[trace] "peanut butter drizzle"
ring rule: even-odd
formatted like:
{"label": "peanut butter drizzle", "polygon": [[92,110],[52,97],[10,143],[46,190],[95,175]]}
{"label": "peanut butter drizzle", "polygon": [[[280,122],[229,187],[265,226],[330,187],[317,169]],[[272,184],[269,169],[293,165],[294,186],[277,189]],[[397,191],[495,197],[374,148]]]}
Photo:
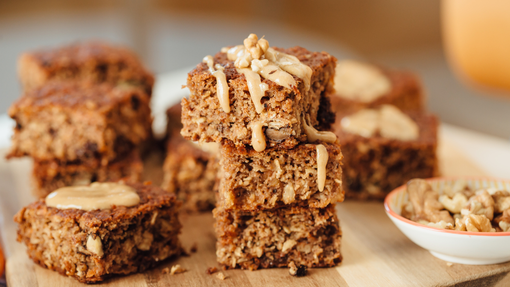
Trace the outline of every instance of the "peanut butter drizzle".
{"label": "peanut butter drizzle", "polygon": [[262,130],[263,124],[259,122],[254,122],[251,124],[252,134],[252,145],[255,151],[260,152],[265,150],[266,146],[266,139],[264,134]]}
{"label": "peanut butter drizzle", "polygon": [[228,113],[230,112],[229,91],[229,87],[226,80],[226,76],[223,71],[223,67],[217,64],[214,68],[214,62],[212,56],[208,55],[208,56],[204,57],[203,62],[207,64],[209,68],[210,73],[216,78],[217,82],[217,95],[220,105],[224,112]]}
{"label": "peanut butter drizzle", "polygon": [[411,140],[415,140],[419,138],[419,127],[410,117],[402,112],[396,107],[389,105],[383,105],[379,110],[369,109],[362,110],[352,115],[346,117],[341,120],[341,125],[343,130],[349,133],[356,134],[365,137],[373,137],[378,130],[380,134],[383,138],[395,139],[404,141]]}
{"label": "peanut butter drizzle", "polygon": [[303,80],[305,85],[305,89],[307,92],[310,88],[311,77],[313,72],[311,68],[306,65],[302,64],[298,58],[294,56],[279,52],[271,48],[268,48],[265,54],[265,58],[277,64],[280,68],[289,73]]}
{"label": "peanut butter drizzle", "polygon": [[54,191],[47,196],[45,200],[48,206],[63,209],[78,209],[87,211],[99,209],[110,209],[112,205],[121,206],[132,206],[136,205],[140,202],[140,198],[134,188],[123,184],[115,183],[103,183],[95,182],[87,186],[72,186],[60,188]]}
{"label": "peanut butter drizzle", "polygon": [[268,89],[268,85],[261,82],[260,75],[250,69],[246,68],[237,69],[238,72],[244,74],[246,79],[250,94],[257,113],[261,113],[264,108],[260,100],[264,97],[265,93]]}
{"label": "peanut butter drizzle", "polygon": [[326,168],[329,156],[327,150],[325,146],[321,144],[320,144],[316,146],[317,156],[317,169],[318,187],[321,192],[324,190],[326,177]]}
{"label": "peanut butter drizzle", "polygon": [[[331,132],[327,131],[317,131],[313,126],[309,125],[306,119],[302,117],[302,120],[304,127],[308,140],[308,142],[312,142],[321,141],[329,143],[333,143],[335,142],[337,138],[335,134]],[[309,117],[307,114],[307,118],[309,122]]]}

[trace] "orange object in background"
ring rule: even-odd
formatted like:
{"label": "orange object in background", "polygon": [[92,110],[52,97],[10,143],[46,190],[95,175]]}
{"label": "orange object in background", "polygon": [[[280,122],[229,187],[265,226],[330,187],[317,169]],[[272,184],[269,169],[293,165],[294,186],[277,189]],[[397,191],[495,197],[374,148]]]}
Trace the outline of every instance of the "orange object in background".
{"label": "orange object in background", "polygon": [[5,259],[3,253],[1,245],[0,247],[0,277],[2,277],[4,273],[5,261]]}
{"label": "orange object in background", "polygon": [[476,83],[490,88],[503,89],[510,97],[510,0],[442,0],[442,22],[444,43],[449,62],[458,73]]}

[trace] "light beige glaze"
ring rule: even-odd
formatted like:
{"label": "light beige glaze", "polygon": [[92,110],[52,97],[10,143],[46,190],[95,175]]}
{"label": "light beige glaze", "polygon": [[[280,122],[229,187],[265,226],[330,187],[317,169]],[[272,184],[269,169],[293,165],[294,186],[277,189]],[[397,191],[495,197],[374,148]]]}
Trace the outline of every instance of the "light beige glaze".
{"label": "light beige glaze", "polygon": [[305,89],[307,92],[310,88],[311,77],[313,72],[311,68],[306,65],[302,64],[298,58],[294,56],[279,52],[271,48],[268,48],[265,54],[265,58],[275,63],[283,70],[291,74],[296,76],[304,81]]}
{"label": "light beige glaze", "polygon": [[61,209],[77,209],[89,211],[99,209],[110,209],[112,205],[123,206],[135,206],[140,202],[140,198],[134,188],[123,184],[115,183],[103,183],[95,182],[87,186],[71,186],[58,189],[49,194],[46,198],[46,204],[51,207],[55,207]]}
{"label": "light beige glaze", "polygon": [[401,140],[404,141],[410,140],[414,140],[418,139],[419,135],[419,128],[417,124],[407,115],[402,112],[397,108],[393,106],[389,105],[383,105],[380,111],[381,116],[380,123],[380,132],[382,137]]}
{"label": "light beige glaze", "polygon": [[341,126],[344,131],[366,137],[374,136],[377,131],[379,131],[380,135],[385,138],[395,139],[405,141],[418,139],[419,135],[419,127],[410,117],[395,107],[390,105],[383,105],[379,110],[369,109],[362,110],[352,115],[346,117],[341,120]]}
{"label": "light beige glaze", "polygon": [[261,82],[260,75],[250,69],[246,68],[237,69],[238,72],[244,74],[246,79],[251,98],[254,105],[257,113],[261,113],[264,108],[260,100],[264,97],[265,93],[268,89],[268,85]]}
{"label": "light beige glaze", "polygon": [[221,65],[216,65],[216,69],[215,69],[213,60],[212,56],[208,55],[209,56],[204,57],[203,62],[207,64],[209,68],[210,73],[216,78],[217,82],[216,92],[220,105],[224,112],[228,113],[230,112],[229,91],[229,87],[226,80],[226,75],[223,73]]}
{"label": "light beige glaze", "polygon": [[266,141],[265,136],[262,129],[263,125],[262,123],[258,122],[254,122],[251,124],[252,134],[252,145],[255,151],[260,152],[260,151],[264,151],[266,147]]}
{"label": "light beige glaze", "polygon": [[281,86],[291,89],[291,86],[297,86],[296,82],[293,76],[286,72],[281,69],[275,64],[266,59],[260,60],[254,59],[251,63],[251,69],[259,74],[263,77],[276,83]]}
{"label": "light beige glaze", "polygon": [[341,120],[341,125],[343,130],[349,133],[360,135],[364,137],[370,137],[375,134],[379,127],[379,111],[370,109],[366,109],[358,112],[349,116],[345,117]]}
{"label": "light beige glaze", "polygon": [[337,64],[335,76],[335,88],[337,96],[356,101],[365,102],[371,102],[385,94],[391,90],[391,83],[386,76],[373,66],[366,64],[350,60],[345,60]]}
{"label": "light beige glaze", "polygon": [[331,132],[327,131],[317,131],[313,126],[309,125],[307,121],[303,117],[302,121],[304,125],[305,132],[307,136],[308,142],[312,142],[321,141],[329,143],[333,143],[335,142],[337,138],[335,134]]}
{"label": "light beige glaze", "polygon": [[327,150],[325,146],[321,144],[320,144],[316,146],[317,156],[317,172],[318,187],[321,192],[324,190],[326,177],[326,168],[329,156]]}

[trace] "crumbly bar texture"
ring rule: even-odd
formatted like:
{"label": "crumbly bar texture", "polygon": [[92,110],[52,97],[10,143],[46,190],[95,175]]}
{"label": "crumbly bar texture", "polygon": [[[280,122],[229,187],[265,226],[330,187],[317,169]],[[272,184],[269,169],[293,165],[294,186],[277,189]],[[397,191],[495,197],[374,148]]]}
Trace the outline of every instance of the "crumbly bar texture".
{"label": "crumbly bar texture", "polygon": [[219,160],[218,155],[201,149],[198,145],[184,139],[178,132],[174,132],[169,141],[167,147],[167,153],[163,168],[164,175],[162,187],[167,191],[175,193],[179,199],[183,201],[183,205],[182,210],[188,212],[210,211],[214,208],[216,200],[215,195],[215,184],[219,167]]}
{"label": "crumbly bar texture", "polygon": [[97,158],[108,161],[112,161],[127,153],[150,137],[152,120],[150,114],[149,99],[143,90],[130,86],[113,86],[109,84],[92,84],[81,82],[68,82],[51,82],[38,89],[28,92],[10,107],[9,114],[16,122],[12,139],[12,146],[8,157],[31,156],[40,160],[53,160],[70,161]]}
{"label": "crumbly bar texture", "polygon": [[438,162],[436,153],[437,145],[437,132],[438,120],[434,115],[418,113],[407,114],[415,121],[419,128],[419,139],[406,141],[384,138],[377,134],[370,138],[348,133],[342,130],[341,123],[342,117],[337,114],[337,121],[334,126],[344,156],[343,163],[343,184],[346,194],[346,199],[367,200],[383,200],[389,192],[414,178],[426,178],[438,176]]}
{"label": "crumbly bar texture", "polygon": [[[300,205],[312,208],[323,208],[330,204],[343,201],[344,195],[342,187],[342,153],[340,147],[337,143],[332,144],[326,143],[316,143],[314,144],[300,144],[291,149],[287,150],[276,148],[269,148],[262,152],[256,152],[251,149],[238,149],[232,144],[223,144],[221,151],[221,175],[219,187],[219,198],[218,205],[225,209],[246,210],[269,209],[291,204]],[[326,177],[323,191],[319,191],[317,149],[317,144],[325,145],[328,155],[328,159],[325,170]]]}
{"label": "crumbly bar texture", "polygon": [[340,228],[338,219],[335,213],[335,205],[333,204],[325,208],[319,209],[303,207],[288,207],[265,211],[226,211],[218,208],[213,211],[216,220],[215,227],[217,238],[217,261],[227,268],[239,268],[253,270],[261,268],[268,268],[287,267],[291,261],[298,266],[303,265],[309,267],[331,267],[341,262],[342,258],[340,249],[342,233]]}
{"label": "crumbly bar texture", "polygon": [[43,198],[56,189],[67,186],[86,185],[96,181],[100,182],[111,181],[116,181],[122,179],[135,182],[140,180],[143,172],[143,165],[138,150],[133,150],[130,154],[118,160],[110,162],[106,165],[102,165],[100,159],[92,159],[84,161],[64,162],[54,160],[40,161],[34,158],[34,163],[32,175],[33,183],[33,194],[38,198]]}
{"label": "crumbly bar texture", "polygon": [[285,49],[277,49],[288,54],[295,56],[304,64],[312,68],[311,88],[306,92],[304,83],[301,79],[294,77],[297,82],[297,87],[287,88],[261,77],[262,83],[267,84],[269,88],[261,101],[264,107],[263,113],[258,114],[252,101],[245,76],[237,72],[233,61],[228,61],[226,53],[217,53],[214,58],[214,63],[223,66],[229,88],[230,113],[224,112],[220,105],[216,92],[217,80],[209,71],[205,63],[200,64],[188,74],[187,86],[190,91],[189,99],[183,98],[182,103],[182,118],[183,128],[181,133],[184,138],[195,141],[218,142],[225,140],[232,142],[237,146],[251,145],[252,132],[251,123],[260,122],[264,124],[263,129],[268,147],[275,146],[290,148],[305,140],[303,117],[309,116],[311,125],[315,127],[327,126],[331,123],[323,123],[319,121],[332,118],[320,114],[326,112],[329,116],[330,111],[319,110],[322,97],[327,97],[327,93],[333,89],[333,79],[335,71],[336,58],[324,52],[312,52],[300,47]]}
{"label": "crumbly bar texture", "polygon": [[39,50],[22,54],[18,61],[18,74],[24,89],[28,90],[38,88],[52,80],[81,80],[96,83],[108,82],[115,85],[120,84],[128,84],[138,86],[144,90],[147,95],[151,95],[154,82],[154,77],[142,64],[136,55],[128,49],[99,42],[86,42],[84,43],[78,43],[58,48]]}
{"label": "crumbly bar texture", "polygon": [[[33,203],[19,211],[14,220],[19,224],[17,240],[26,244],[29,257],[43,267],[57,271],[63,275],[74,277],[81,282],[90,283],[98,282],[113,275],[123,275],[143,271],[154,266],[159,262],[172,256],[181,254],[182,250],[180,242],[178,238],[181,228],[178,218],[178,208],[180,204],[176,197],[154,186],[139,184],[128,184],[136,189],[141,199],[139,204],[132,207],[118,206],[104,210],[85,211],[76,209],[59,209],[47,206],[43,199]],[[86,244],[90,239],[100,240],[101,244]]]}
{"label": "crumbly bar texture", "polygon": [[416,75],[407,71],[391,70],[379,67],[375,67],[391,82],[391,88],[387,93],[370,102],[363,102],[344,98],[337,94],[332,94],[330,98],[333,111],[342,114],[353,111],[361,110],[367,108],[375,108],[385,104],[393,105],[403,111],[416,112],[425,111],[425,95],[420,81]]}

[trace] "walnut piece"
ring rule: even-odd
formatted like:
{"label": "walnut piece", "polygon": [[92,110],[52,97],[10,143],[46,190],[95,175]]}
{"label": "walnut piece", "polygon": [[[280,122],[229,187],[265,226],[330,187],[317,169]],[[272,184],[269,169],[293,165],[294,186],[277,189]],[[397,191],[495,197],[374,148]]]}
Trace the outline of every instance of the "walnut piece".
{"label": "walnut piece", "polygon": [[461,214],[465,216],[469,214],[481,215],[485,215],[489,220],[492,220],[494,216],[494,207],[495,203],[491,195],[485,190],[476,191],[476,195],[470,198],[466,205],[464,209],[461,210]]}
{"label": "walnut piece", "polygon": [[170,273],[172,275],[176,274],[183,273],[188,270],[183,268],[178,264],[173,266],[172,267]]}
{"label": "walnut piece", "polygon": [[218,272],[220,273],[217,273],[216,277],[221,280],[225,280],[227,278],[222,272]]}
{"label": "walnut piece", "polygon": [[99,257],[102,257],[104,254],[100,237],[96,235],[90,234],[87,239],[86,248],[89,251],[95,254]]}
{"label": "walnut piece", "polygon": [[448,223],[442,220],[436,223],[429,222],[424,220],[419,220],[418,223],[429,226],[437,228],[452,230],[454,229],[454,225],[452,223]]}
{"label": "walnut piece", "polygon": [[469,214],[464,217],[464,223],[466,227],[466,230],[472,232],[495,232],[495,231],[492,227],[490,220],[484,215]]}
{"label": "walnut piece", "polygon": [[503,213],[505,210],[510,209],[510,193],[507,191],[496,191],[496,192],[492,194],[493,199],[495,203],[494,208],[494,212],[499,213]]}
{"label": "walnut piece", "polygon": [[505,232],[509,232],[510,230],[510,209],[506,209],[501,215],[497,216],[494,220],[497,225],[501,228],[501,231]]}
{"label": "walnut piece", "polygon": [[455,194],[452,199],[450,197],[446,195],[442,195],[439,197],[439,201],[444,207],[446,209],[453,213],[460,213],[462,208],[465,206],[468,201],[467,197],[464,194],[460,193],[455,193]]}
{"label": "walnut piece", "polygon": [[263,38],[259,40],[256,34],[251,34],[243,41],[244,45],[254,59],[260,59],[265,53],[269,47],[269,44],[267,40],[263,39]]}
{"label": "walnut piece", "polygon": [[270,139],[275,141],[280,142],[291,136],[292,130],[291,128],[283,128],[277,129],[269,127],[265,131],[265,135]]}
{"label": "walnut piece", "polygon": [[425,220],[429,222],[436,223],[443,221],[452,225],[454,224],[454,220],[447,210],[443,210],[443,205],[438,200],[439,194],[433,190],[429,183],[422,179],[411,179],[407,185],[407,191],[409,195],[409,199],[412,205],[415,214],[412,217],[414,221]]}
{"label": "walnut piece", "polygon": [[470,188],[465,180],[456,180],[453,186],[449,186],[449,185],[445,186],[443,193],[444,194],[451,198],[452,198],[456,195],[454,194],[460,193],[464,194],[467,198],[469,198],[474,195],[474,191],[470,189]]}

